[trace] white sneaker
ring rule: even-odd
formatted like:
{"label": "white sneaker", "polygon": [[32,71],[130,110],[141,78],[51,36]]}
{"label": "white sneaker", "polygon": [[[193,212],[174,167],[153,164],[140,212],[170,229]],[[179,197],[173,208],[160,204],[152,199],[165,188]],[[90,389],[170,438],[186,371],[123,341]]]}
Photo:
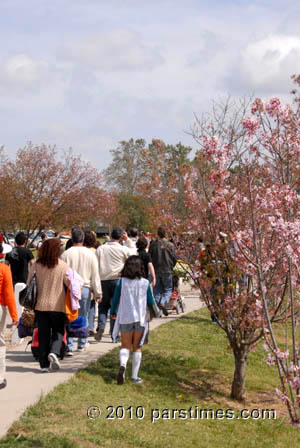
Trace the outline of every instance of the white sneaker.
{"label": "white sneaker", "polygon": [[65,357],[73,357],[73,352],[72,351],[68,351],[65,353]]}
{"label": "white sneaker", "polygon": [[43,373],[48,373],[49,371],[49,369],[47,368],[40,368],[40,372]]}
{"label": "white sneaker", "polygon": [[84,346],[80,347],[78,347],[77,351],[82,352],[86,350],[87,350],[88,346],[89,348],[89,343],[87,342]]}
{"label": "white sneaker", "polygon": [[51,352],[48,356],[48,360],[50,361],[50,369],[56,371],[60,369],[60,364],[56,354],[52,353]]}
{"label": "white sneaker", "polygon": [[141,383],[144,381],[140,378],[138,377],[136,378],[131,378],[131,381],[135,383]]}

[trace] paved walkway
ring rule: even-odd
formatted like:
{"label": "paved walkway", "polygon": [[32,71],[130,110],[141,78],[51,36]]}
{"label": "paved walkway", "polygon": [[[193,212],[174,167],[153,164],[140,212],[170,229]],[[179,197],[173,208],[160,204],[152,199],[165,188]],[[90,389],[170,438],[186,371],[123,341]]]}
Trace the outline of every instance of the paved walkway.
{"label": "paved walkway", "polygon": [[[61,364],[61,369],[57,372],[53,372],[46,374],[42,374],[39,369],[39,364],[33,358],[29,347],[25,353],[26,342],[20,345],[7,351],[6,362],[7,360],[7,371],[6,375],[7,383],[7,387],[0,391],[0,413],[1,417],[0,422],[0,437],[5,435],[12,423],[20,417],[27,407],[32,405],[38,401],[40,397],[50,392],[56,386],[61,383],[69,380],[76,371],[86,366],[120,344],[112,344],[109,334],[104,334],[102,341],[98,344],[93,338],[89,338],[90,345],[85,352],[75,352],[73,358],[65,358]],[[199,295],[188,290],[183,292],[186,305],[186,313],[199,309],[202,305],[199,299]],[[178,317],[182,316],[182,314],[177,315],[172,312],[169,316],[153,320],[150,325],[151,330]]]}

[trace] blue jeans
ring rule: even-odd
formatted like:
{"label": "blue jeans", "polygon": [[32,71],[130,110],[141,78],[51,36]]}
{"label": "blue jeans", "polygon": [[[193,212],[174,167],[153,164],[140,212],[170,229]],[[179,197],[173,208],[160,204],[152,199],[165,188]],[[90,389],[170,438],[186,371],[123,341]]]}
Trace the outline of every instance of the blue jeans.
{"label": "blue jeans", "polygon": [[94,329],[94,323],[96,307],[96,301],[94,300],[92,300],[90,304],[90,307],[88,315],[88,323],[89,331],[93,331]]}
{"label": "blue jeans", "polygon": [[[87,287],[82,287],[80,305],[78,315],[86,318],[88,325],[88,315],[90,307],[91,297],[91,290]],[[67,338],[68,349],[73,352],[74,346],[74,342],[72,337]],[[86,343],[87,342],[87,338],[78,338],[78,348],[82,348]]]}
{"label": "blue jeans", "polygon": [[156,274],[156,284],[153,289],[154,296],[157,303],[162,305],[165,307],[167,307],[170,298],[172,293],[173,281],[173,274]]}
{"label": "blue jeans", "polygon": [[[98,328],[104,330],[105,328],[107,317],[108,312],[111,306],[112,299],[114,294],[115,287],[119,280],[115,279],[113,280],[107,280],[101,281],[102,291],[102,300],[100,304],[99,302],[98,309]],[[112,334],[113,327],[115,322],[110,318],[110,334]]]}

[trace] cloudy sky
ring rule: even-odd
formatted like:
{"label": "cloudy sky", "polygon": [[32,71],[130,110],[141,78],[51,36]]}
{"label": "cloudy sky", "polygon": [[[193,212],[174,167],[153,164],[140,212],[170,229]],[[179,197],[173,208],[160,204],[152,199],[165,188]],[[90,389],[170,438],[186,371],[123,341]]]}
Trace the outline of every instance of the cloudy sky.
{"label": "cloudy sky", "polygon": [[186,133],[193,123],[194,115],[209,111],[212,99],[229,94],[234,97],[254,94],[263,97],[286,96],[292,87],[289,75],[300,72],[300,3],[295,0],[152,0],[0,0],[0,103],[1,127],[0,144],[4,145],[8,154],[13,155],[16,149],[23,146],[30,140],[34,143],[56,144],[60,148],[72,147],[76,153],[81,153],[99,169],[106,168],[111,158],[110,149],[117,147],[119,141],[131,138],[144,138],[148,142],[157,137],[168,143],[180,142],[195,147],[192,138]]}

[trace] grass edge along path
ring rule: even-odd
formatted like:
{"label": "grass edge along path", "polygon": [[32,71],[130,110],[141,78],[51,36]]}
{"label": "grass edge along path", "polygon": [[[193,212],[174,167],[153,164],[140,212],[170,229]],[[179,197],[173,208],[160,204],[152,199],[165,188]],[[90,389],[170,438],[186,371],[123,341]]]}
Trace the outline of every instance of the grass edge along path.
{"label": "grass edge along path", "polygon": [[[271,444],[275,447],[284,447],[300,442],[300,430],[289,425],[284,408],[275,398],[274,391],[277,384],[277,376],[273,367],[268,367],[265,362],[265,354],[260,343],[256,352],[250,354],[247,371],[247,401],[244,405],[236,403],[229,399],[233,365],[233,358],[224,335],[218,327],[211,324],[207,310],[201,309],[160,327],[151,333],[149,345],[144,348],[140,375],[144,380],[143,384],[133,384],[129,381],[132,365],[128,366],[126,383],[122,386],[116,386],[116,376],[118,368],[119,348],[114,349],[78,373],[68,382],[57,386],[54,391],[39,400],[37,404],[27,409],[21,418],[11,426],[6,437],[0,439],[0,447],[6,448],[19,447],[60,447],[64,448],[91,447],[174,447],[241,447],[263,447]],[[257,418],[263,409],[275,409],[278,418]],[[247,408],[246,419],[241,418],[241,410]],[[255,419],[251,419],[249,415],[253,410]]]}

